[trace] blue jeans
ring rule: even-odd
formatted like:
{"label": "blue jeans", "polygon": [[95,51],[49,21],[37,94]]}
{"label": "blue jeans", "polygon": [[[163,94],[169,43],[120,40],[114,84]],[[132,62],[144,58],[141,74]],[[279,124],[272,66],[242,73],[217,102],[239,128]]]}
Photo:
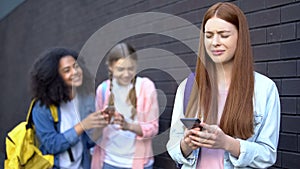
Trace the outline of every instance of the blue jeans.
{"label": "blue jeans", "polygon": [[[105,164],[104,162],[103,167],[102,169],[130,169],[132,168],[127,168],[117,167],[110,165],[106,163]],[[148,167],[144,167],[144,169],[153,169],[153,166],[152,165]]]}

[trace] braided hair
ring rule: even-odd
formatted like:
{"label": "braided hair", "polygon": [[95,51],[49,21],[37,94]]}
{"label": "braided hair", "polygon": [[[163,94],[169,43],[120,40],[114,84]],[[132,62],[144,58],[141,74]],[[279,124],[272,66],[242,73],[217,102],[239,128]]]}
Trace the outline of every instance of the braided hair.
{"label": "braided hair", "polygon": [[[137,57],[135,49],[130,45],[126,43],[120,43],[116,45],[111,49],[110,49],[106,56],[107,58],[107,65],[110,66],[114,63],[120,59],[129,57],[130,58],[136,61],[137,61]],[[136,109],[137,107],[137,100],[135,87],[136,83],[136,76],[134,76],[134,77],[131,81],[133,87],[130,90],[127,97],[127,101],[129,101],[132,105],[133,106],[131,112],[131,120],[132,118],[133,120],[137,113]],[[108,106],[114,106],[114,95],[112,91],[113,87],[113,82],[112,84],[113,76],[113,71],[112,73],[109,69],[109,73],[110,87],[109,86],[110,94],[109,99]]]}

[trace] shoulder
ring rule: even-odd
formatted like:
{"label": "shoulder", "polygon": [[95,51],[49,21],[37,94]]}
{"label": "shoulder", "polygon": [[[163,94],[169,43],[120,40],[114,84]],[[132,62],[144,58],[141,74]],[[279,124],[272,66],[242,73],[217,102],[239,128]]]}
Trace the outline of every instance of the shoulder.
{"label": "shoulder", "polygon": [[47,105],[42,105],[41,106],[40,101],[37,101],[34,105],[32,109],[32,114],[33,118],[37,117],[38,118],[51,116],[51,113],[49,107],[45,106]]}
{"label": "shoulder", "polygon": [[270,95],[272,94],[270,93],[276,93],[278,96],[278,90],[276,85],[274,81],[273,81],[269,78],[266,76],[256,72],[254,72],[255,84],[254,86],[255,94],[257,97],[258,99],[258,96],[263,97],[263,96],[266,97]]}
{"label": "shoulder", "polygon": [[155,88],[155,86],[154,82],[147,77],[137,77],[136,82],[137,86],[139,84],[144,87],[151,87]]}
{"label": "shoulder", "polygon": [[110,80],[108,79],[104,81],[98,85],[97,90],[96,88],[97,93],[102,91],[102,88],[105,87],[107,88],[110,84]]}
{"label": "shoulder", "polygon": [[271,79],[264,75],[257,72],[254,72],[255,81],[261,83],[262,82],[273,83],[273,81]]}
{"label": "shoulder", "polygon": [[275,86],[275,84],[271,79],[264,75],[257,72],[254,72],[255,84],[256,89],[257,87],[262,88],[266,88],[271,86]]}
{"label": "shoulder", "polygon": [[184,90],[187,83],[187,80],[189,79],[186,78],[179,84],[178,89],[183,90]]}

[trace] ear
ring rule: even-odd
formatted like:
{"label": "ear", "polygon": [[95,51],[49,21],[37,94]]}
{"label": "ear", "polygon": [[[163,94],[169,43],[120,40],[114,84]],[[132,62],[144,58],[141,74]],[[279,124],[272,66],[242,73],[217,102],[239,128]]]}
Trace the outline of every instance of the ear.
{"label": "ear", "polygon": [[113,67],[112,66],[108,66],[108,70],[111,72],[113,72]]}

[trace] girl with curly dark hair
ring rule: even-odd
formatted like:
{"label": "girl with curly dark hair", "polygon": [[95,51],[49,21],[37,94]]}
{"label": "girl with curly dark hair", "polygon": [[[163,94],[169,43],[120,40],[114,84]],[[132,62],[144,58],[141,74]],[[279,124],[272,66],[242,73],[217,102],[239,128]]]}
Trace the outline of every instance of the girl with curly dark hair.
{"label": "girl with curly dark hair", "polygon": [[[87,135],[94,128],[102,128],[107,125],[106,116],[94,111],[95,104],[94,100],[93,83],[91,76],[85,67],[83,61],[78,59],[78,52],[64,48],[52,48],[41,55],[35,62],[30,73],[32,97],[37,100],[32,111],[32,116],[36,131],[36,134],[40,142],[40,149],[45,154],[54,154],[54,168],[65,168],[90,169],[90,157],[89,148],[94,147],[94,143]],[[59,123],[55,124],[49,108],[50,105],[55,105],[58,109]]]}

